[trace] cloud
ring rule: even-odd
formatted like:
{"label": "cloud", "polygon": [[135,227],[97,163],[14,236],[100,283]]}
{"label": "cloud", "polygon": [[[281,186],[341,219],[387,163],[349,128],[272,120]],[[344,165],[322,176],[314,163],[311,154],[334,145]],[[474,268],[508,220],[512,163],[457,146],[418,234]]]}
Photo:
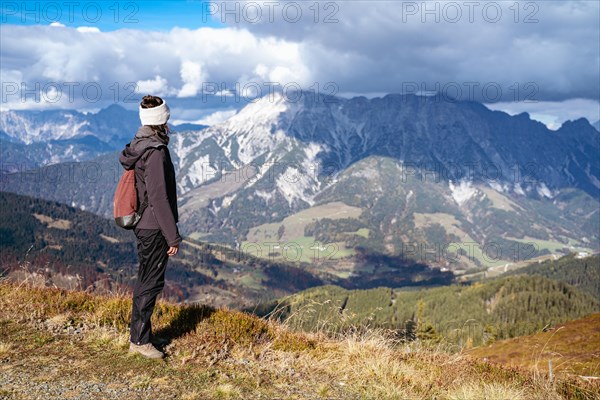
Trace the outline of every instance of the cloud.
{"label": "cloud", "polygon": [[230,109],[226,110],[222,110],[216,111],[207,115],[202,118],[194,120],[187,120],[179,119],[173,121],[173,124],[178,125],[185,123],[190,123],[194,124],[207,125],[209,126],[221,123],[237,113],[238,110],[234,109]]}
{"label": "cloud", "polygon": [[155,75],[154,79],[142,80],[136,81],[138,93],[152,94],[157,96],[166,97],[174,94],[175,92],[173,88],[169,88],[167,80],[159,75]]}
{"label": "cloud", "polygon": [[511,115],[516,115],[525,112],[529,113],[531,118],[546,124],[549,129],[556,130],[567,120],[576,120],[582,117],[586,118],[591,124],[600,119],[600,108],[597,100],[583,99],[570,99],[557,102],[521,102],[503,103],[485,104],[489,109],[503,111]]}
{"label": "cloud", "polygon": [[76,28],[77,31],[83,33],[97,33],[101,32],[99,28],[95,27],[83,26],[81,26]]}
{"label": "cloud", "polygon": [[[531,84],[535,86],[535,101],[557,101],[573,98],[597,99],[600,91],[600,19],[600,3],[588,1],[534,2],[443,2],[381,1],[291,2],[301,7],[301,18],[291,18],[296,5],[285,10],[285,2],[271,7],[272,13],[267,13],[269,2],[247,0],[241,2],[239,13],[242,17],[238,23],[224,11],[233,9],[233,4],[221,4],[213,16],[228,24],[245,28],[259,37],[275,37],[300,44],[302,60],[310,60],[310,74],[321,83],[334,81],[341,92],[400,92],[415,86],[430,90],[449,90],[457,86],[462,88],[461,98],[482,101],[523,101]],[[261,4],[262,18],[257,22],[244,16],[254,9],[249,4]],[[497,99],[484,91],[494,86],[502,88]],[[475,89],[470,94],[469,85]]]}
{"label": "cloud", "polygon": [[[137,101],[139,95],[153,92],[182,99],[201,97],[203,93],[224,93],[235,91],[252,95],[258,86],[265,95],[273,81],[280,86],[293,84],[302,88],[332,94],[363,94],[436,90],[460,99],[481,101],[487,104],[514,102],[560,102],[571,99],[588,99],[597,102],[600,90],[599,3],[584,1],[545,2],[519,2],[515,9],[513,2],[390,2],[386,1],[308,2],[269,2],[276,5],[270,15],[265,2],[237,2],[239,23],[216,12],[213,18],[230,24],[224,28],[174,29],[164,32],[123,29],[107,32],[90,29],[42,26],[19,26],[4,24],[0,27],[1,75],[16,79],[2,82],[24,84],[29,91],[24,98],[21,90],[2,99],[3,106],[44,108],[44,86],[53,82],[62,85],[62,97],[49,106],[86,109],[117,101]],[[262,7],[261,19],[249,18],[256,3]],[[30,93],[39,85],[39,99]],[[569,107],[579,107],[580,103],[564,103]],[[299,5],[302,13],[293,13]],[[467,4],[478,4],[469,10]]]}
{"label": "cloud", "polygon": [[[175,28],[168,32],[148,32],[131,29],[106,32],[44,26],[27,26],[1,25],[0,30],[0,44],[2,60],[1,70],[4,76],[10,71],[19,71],[19,81],[6,81],[10,85],[15,84],[25,89],[1,99],[4,106],[24,108],[47,108],[44,86],[57,84],[62,90],[62,97],[51,104],[55,107],[84,108],[97,108],[104,103],[127,101],[149,91],[181,97],[200,96],[204,88],[209,93],[225,93],[232,90],[242,91],[246,85],[258,85],[265,90],[269,88],[262,83],[275,79],[300,81],[303,85],[310,81],[309,69],[301,58],[298,44],[270,37],[261,39],[242,28],[203,28],[195,30]],[[263,65],[264,77],[253,72],[259,64]],[[281,86],[288,81],[280,81]]]}
{"label": "cloud", "polygon": [[178,97],[195,97],[201,89],[207,77],[203,72],[201,64],[191,61],[184,61],[181,66],[180,73],[181,79],[183,83],[183,86],[179,92]]}

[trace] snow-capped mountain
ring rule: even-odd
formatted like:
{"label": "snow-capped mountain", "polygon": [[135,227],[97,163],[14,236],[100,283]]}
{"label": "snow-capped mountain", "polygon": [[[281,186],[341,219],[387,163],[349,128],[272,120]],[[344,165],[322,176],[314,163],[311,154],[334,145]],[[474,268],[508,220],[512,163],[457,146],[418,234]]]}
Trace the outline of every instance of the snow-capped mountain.
{"label": "snow-capped mountain", "polygon": [[564,187],[579,188],[595,197],[600,193],[599,137],[586,120],[568,121],[555,133],[525,113],[512,117],[502,112],[492,111],[477,103],[426,102],[418,96],[389,95],[381,99],[354,98],[349,100],[323,97],[316,99],[313,95],[305,94],[301,102],[287,102],[280,94],[271,99],[266,97],[246,107],[227,121],[209,128],[193,139],[181,136],[175,149],[180,159],[180,191],[184,194],[226,171],[230,172],[249,165],[259,168],[252,180],[248,179],[244,187],[256,185],[267,171],[278,176],[296,176],[292,186],[279,179],[276,190],[291,203],[297,200],[309,206],[314,196],[323,186],[323,176],[330,177],[342,171],[352,164],[368,156],[390,157],[402,163],[405,174],[422,174],[441,180],[467,181],[484,183],[498,189],[518,194],[527,193],[551,198],[553,193]]}
{"label": "snow-capped mountain", "polygon": [[[512,116],[474,102],[444,101],[413,95],[392,95],[371,99],[360,97],[346,99],[304,92],[298,101],[289,101],[280,94],[259,99],[224,122],[199,131],[189,131],[173,135],[170,145],[177,172],[182,232],[206,240],[241,246],[250,242],[290,242],[305,245],[308,240],[337,245],[339,257],[362,257],[357,249],[397,255],[405,253],[407,243],[421,243],[428,246],[446,242],[494,244],[505,250],[503,261],[509,260],[506,251],[518,251],[521,243],[533,240],[553,249],[576,245],[597,250],[600,237],[600,134],[584,119],[568,121],[556,132],[522,114]],[[109,216],[112,194],[120,172],[115,153],[93,160],[107,174],[90,184],[28,182],[20,175],[5,176],[5,189],[23,194],[60,201]],[[76,180],[86,180],[84,164],[75,172]],[[474,268],[484,262],[480,259],[460,265]],[[284,251],[272,248],[262,255]],[[320,245],[304,249],[321,249]]]}
{"label": "snow-capped mountain", "polygon": [[8,137],[14,141],[26,144],[63,140],[93,136],[105,143],[114,145],[121,144],[122,140],[130,138],[131,134],[139,125],[139,118],[136,112],[128,111],[116,104],[95,113],[84,114],[73,110],[27,111],[0,111],[0,130]]}
{"label": "snow-capped mountain", "polygon": [[96,113],[86,114],[71,110],[31,111],[0,111],[0,139],[2,143],[2,157],[5,164],[3,170],[19,169],[64,162],[74,162],[88,160],[102,154],[119,148],[130,139],[139,125],[139,119],[136,113],[125,109],[117,105],[113,105]]}
{"label": "snow-capped mountain", "polygon": [[[3,171],[13,171],[66,162],[76,162],[90,160],[102,154],[120,149],[130,141],[140,125],[138,113],[134,111],[129,111],[116,104],[96,112],[86,114],[72,110],[30,111],[0,111],[0,137],[3,166]],[[186,130],[194,129],[201,130],[206,126],[185,123],[182,127]],[[177,125],[174,130],[180,130]]]}

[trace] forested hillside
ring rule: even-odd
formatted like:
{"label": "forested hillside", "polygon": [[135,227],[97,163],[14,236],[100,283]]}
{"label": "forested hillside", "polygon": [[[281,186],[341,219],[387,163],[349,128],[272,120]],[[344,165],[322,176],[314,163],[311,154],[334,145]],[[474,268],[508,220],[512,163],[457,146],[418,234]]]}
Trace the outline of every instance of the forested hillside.
{"label": "forested hillside", "polygon": [[[117,227],[114,222],[91,213],[83,211],[58,203],[0,192],[0,201],[2,205],[0,212],[0,273],[18,280],[27,280],[36,283],[74,289],[83,289],[101,292],[127,290],[132,284],[137,272],[137,260],[133,233]],[[188,268],[176,260],[172,260],[167,273],[168,282],[165,291],[165,296],[180,300],[188,297],[190,284],[200,285],[215,282],[213,278]]]}
{"label": "forested hillside", "polygon": [[547,260],[543,262],[531,264],[523,268],[507,272],[505,275],[514,275],[523,274],[532,275],[536,274],[572,285],[590,294],[600,301],[600,255],[596,255],[583,258],[578,258],[574,253],[556,260]]}
{"label": "forested hillside", "polygon": [[262,315],[271,313],[282,319],[287,319],[289,324],[297,329],[308,330],[340,331],[364,326],[394,329],[400,338],[410,340],[418,337],[436,342],[443,340],[462,346],[477,345],[504,338],[509,338],[532,333],[551,325],[600,311],[600,302],[589,294],[567,284],[538,276],[514,276],[466,285],[456,285],[420,290],[394,290],[387,287],[367,290],[347,290],[334,286],[312,288],[259,308],[258,313]]}
{"label": "forested hillside", "polygon": [[[137,272],[137,260],[134,234],[117,227],[111,220],[60,203],[0,192],[1,207],[0,212],[0,276],[4,275],[16,281],[27,281],[41,285],[73,289],[83,289],[100,293],[130,290]],[[167,278],[164,296],[177,301],[198,301],[217,306],[225,305],[235,308],[247,307],[260,301],[268,301],[297,291],[331,282],[291,263],[273,262],[220,246],[184,240],[178,256],[170,259],[166,274]]]}

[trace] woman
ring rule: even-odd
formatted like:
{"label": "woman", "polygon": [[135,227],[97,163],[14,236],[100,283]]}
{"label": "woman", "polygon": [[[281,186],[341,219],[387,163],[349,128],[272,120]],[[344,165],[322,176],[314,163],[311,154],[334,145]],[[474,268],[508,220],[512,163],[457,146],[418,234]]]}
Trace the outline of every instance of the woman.
{"label": "woman", "polygon": [[137,248],[139,263],[138,277],[134,288],[131,324],[130,329],[130,352],[139,353],[149,358],[161,358],[165,355],[152,344],[157,341],[152,338],[151,319],[157,297],[164,287],[164,277],[168,257],[176,255],[181,241],[177,226],[178,218],[175,173],[168,148],[169,136],[168,120],[170,116],[170,111],[165,101],[159,97],[147,95],[143,97],[139,110],[142,125],[131,142],[125,148],[118,159],[126,170],[135,169],[136,189],[140,203],[146,199],[148,204],[134,230],[137,241]]}

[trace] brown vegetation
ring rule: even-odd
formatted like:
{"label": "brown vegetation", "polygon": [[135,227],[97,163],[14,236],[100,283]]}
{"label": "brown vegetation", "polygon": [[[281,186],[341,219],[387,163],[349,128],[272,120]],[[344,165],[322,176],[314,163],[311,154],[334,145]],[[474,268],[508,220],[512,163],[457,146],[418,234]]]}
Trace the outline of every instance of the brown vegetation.
{"label": "brown vegetation", "polygon": [[[92,382],[129,398],[166,397],[209,399],[228,398],[256,399],[297,398],[357,399],[430,398],[467,399],[593,398],[598,392],[598,385],[563,377],[550,383],[545,376],[474,360],[461,354],[449,354],[440,349],[425,349],[417,342],[400,346],[385,334],[385,330],[371,330],[331,337],[321,333],[309,334],[292,332],[284,325],[244,313],[200,305],[179,305],[159,301],[153,320],[155,332],[171,341],[165,349],[168,355],[166,361],[154,361],[127,354],[127,328],[131,302],[126,296],[96,296],[80,292],[34,287],[1,282],[0,290],[0,379],[8,378],[0,391],[0,397],[13,395],[20,398],[36,398],[40,382],[65,397],[86,394],[61,392],[63,387],[80,388],[74,382]],[[27,385],[10,384],[25,376],[35,376]]]}

